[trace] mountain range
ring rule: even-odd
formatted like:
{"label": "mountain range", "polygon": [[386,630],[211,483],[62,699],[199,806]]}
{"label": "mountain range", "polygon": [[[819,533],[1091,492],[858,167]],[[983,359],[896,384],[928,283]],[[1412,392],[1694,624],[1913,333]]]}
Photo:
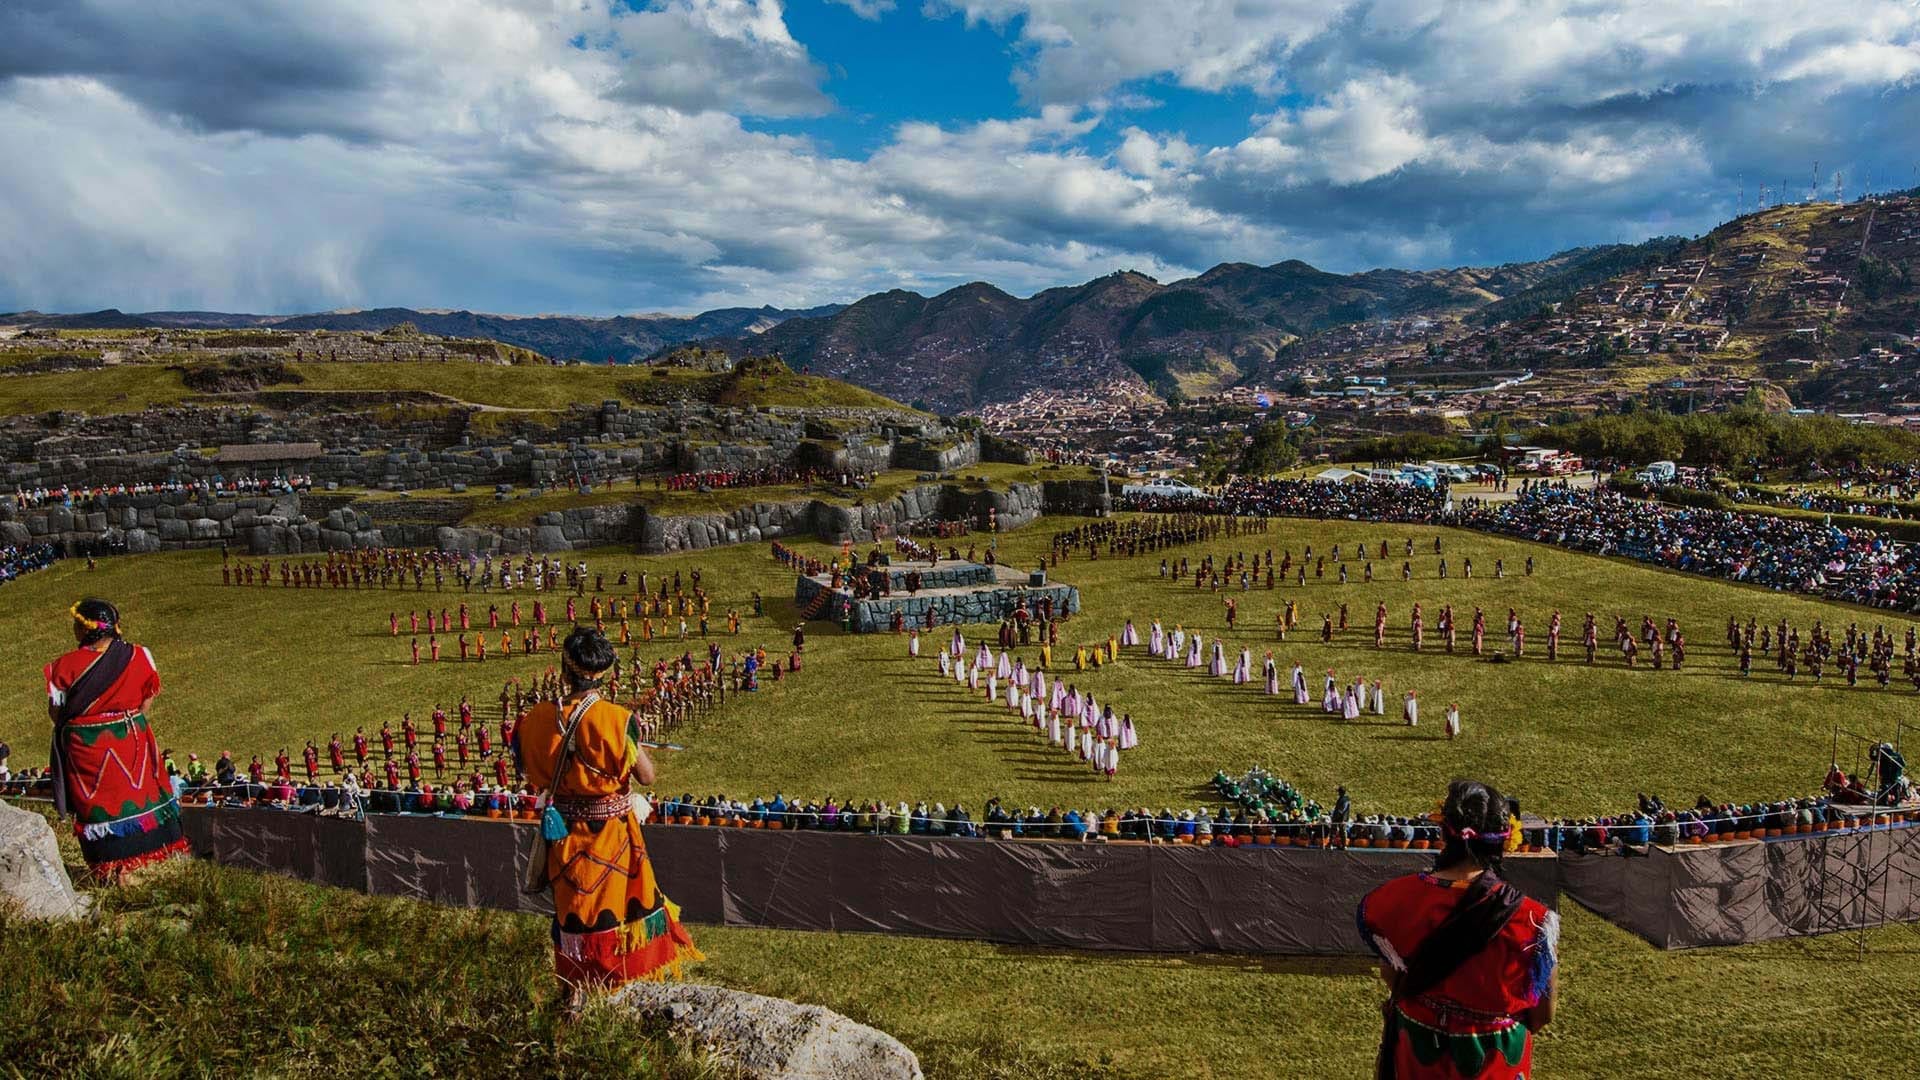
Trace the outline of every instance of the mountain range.
{"label": "mountain range", "polygon": [[957,412],[1043,389],[1101,389],[1141,395],[1207,392],[1270,373],[1296,343],[1334,328],[1382,320],[1425,319],[1489,326],[1524,320],[1588,287],[1670,260],[1691,242],[1670,236],[1635,244],[1575,248],[1533,262],[1419,271],[1384,269],[1337,275],[1293,259],[1267,266],[1225,262],[1191,278],[1165,283],[1129,270],[1022,298],[980,281],[928,296],[897,288],[852,302],[809,309],[726,308],[691,316],[645,315],[612,317],[524,316],[387,308],[282,316],[170,312],[0,316],[0,323],[66,328],[167,327],[379,330],[406,321],[433,335],[493,339],[562,359],[626,363],[668,358],[677,350],[698,349],[736,356],[776,354],[793,367],[839,379],[940,412]]}
{"label": "mountain range", "polygon": [[1329,328],[1366,321],[1414,317],[1463,318],[1501,303],[1537,296],[1531,307],[1670,250],[1673,240],[1569,250],[1538,261],[1490,267],[1412,271],[1385,269],[1341,276],[1293,259],[1269,266],[1225,262],[1195,277],[1163,284],[1137,272],[1121,271],[1078,286],[1049,289],[1023,300],[979,281],[929,297],[900,289],[872,295],[825,316],[794,317],[749,337],[736,335],[696,343],[736,355],[776,353],[789,363],[947,412],[1017,398],[1030,390],[1130,386],[1145,394],[1212,390],[1238,381],[1272,363],[1289,344]]}

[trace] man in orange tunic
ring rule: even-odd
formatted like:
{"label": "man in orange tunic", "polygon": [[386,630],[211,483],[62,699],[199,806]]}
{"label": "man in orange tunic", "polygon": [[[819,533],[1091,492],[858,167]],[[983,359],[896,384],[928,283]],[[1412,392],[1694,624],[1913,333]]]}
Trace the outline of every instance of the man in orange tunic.
{"label": "man in orange tunic", "polygon": [[549,847],[546,877],[553,890],[556,973],[567,990],[569,1011],[577,1011],[588,989],[613,987],[635,979],[657,979],[678,975],[684,963],[702,959],[673,904],[658,889],[628,790],[634,780],[647,787],[655,782],[654,765],[640,745],[637,725],[631,711],[600,698],[601,682],[616,660],[612,645],[599,630],[581,626],[570,633],[562,647],[566,693],[561,701],[534,704],[514,730],[512,744],[522,772],[565,825],[565,835]]}

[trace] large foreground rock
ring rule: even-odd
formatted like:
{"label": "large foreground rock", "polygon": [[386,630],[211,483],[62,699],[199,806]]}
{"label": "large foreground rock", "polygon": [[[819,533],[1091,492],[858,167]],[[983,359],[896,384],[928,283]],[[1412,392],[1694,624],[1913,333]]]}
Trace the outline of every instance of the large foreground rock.
{"label": "large foreground rock", "polygon": [[727,1065],[756,1080],[918,1080],[923,1076],[916,1056],[897,1039],[824,1008],[706,985],[640,982],[627,985],[614,995],[614,1000],[665,1026],[673,1038],[691,1047],[705,1048]]}
{"label": "large foreground rock", "polygon": [[44,817],[0,802],[0,903],[17,904],[29,918],[64,919],[77,918],[86,911],[85,900],[74,890],[63,864],[55,835]]}

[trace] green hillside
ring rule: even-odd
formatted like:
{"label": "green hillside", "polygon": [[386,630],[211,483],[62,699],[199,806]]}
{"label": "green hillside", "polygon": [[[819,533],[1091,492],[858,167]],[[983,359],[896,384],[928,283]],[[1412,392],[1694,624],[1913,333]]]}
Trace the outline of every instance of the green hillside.
{"label": "green hillside", "polygon": [[577,404],[616,400],[635,406],[685,398],[738,406],[850,407],[906,411],[906,407],[877,393],[835,380],[762,365],[726,375],[669,367],[385,361],[350,362],[296,361],[278,352],[242,362],[182,354],[151,361],[28,373],[9,373],[3,363],[8,352],[0,342],[0,415],[24,415],[64,409],[102,414],[181,404],[247,403],[262,393],[317,399],[326,394],[406,394],[450,404],[476,405],[491,409],[554,410]]}

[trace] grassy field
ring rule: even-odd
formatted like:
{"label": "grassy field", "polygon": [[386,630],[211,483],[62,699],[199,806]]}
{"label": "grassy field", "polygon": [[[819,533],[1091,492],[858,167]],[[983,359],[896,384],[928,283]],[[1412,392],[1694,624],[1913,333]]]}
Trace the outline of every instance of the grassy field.
{"label": "grassy field", "polygon": [[[1832,726],[1887,735],[1911,709],[1911,692],[1783,682],[1767,666],[1743,681],[1721,639],[1726,617],[1908,626],[1874,613],[1458,531],[1439,530],[1454,575],[1436,579],[1430,528],[1281,520],[1267,533],[1177,550],[1176,556],[1391,543],[1373,585],[1308,576],[1307,586],[1215,594],[1160,580],[1156,558],[1068,561],[1053,576],[1081,587],[1086,613],[1063,630],[1063,643],[1104,638],[1129,617],[1224,633],[1222,597],[1239,597],[1242,628],[1228,640],[1309,668],[1384,679],[1390,699],[1411,686],[1425,702],[1429,723],[1412,732],[1383,717],[1348,723],[1141,656],[1073,679],[1134,716],[1143,740],[1114,784],[1099,783],[1005,717],[908,661],[902,638],[849,636],[815,623],[801,678],[730,704],[662,762],[663,789],[961,802],[975,808],[989,795],[1046,806],[1193,805],[1215,769],[1265,764],[1324,801],[1343,783],[1363,810],[1423,811],[1455,774],[1482,775],[1545,814],[1608,812],[1651,790],[1673,800],[1763,798],[1814,790],[1827,762]],[[825,1004],[898,1033],[944,1076],[1133,1076],[1358,1075],[1371,1051],[1374,979],[1363,963],[1208,957],[1091,956],[939,941],[700,928],[708,979]],[[216,554],[186,553],[55,567],[5,587],[0,623],[17,675],[0,688],[0,734],[16,747],[15,765],[39,762],[45,714],[33,667],[66,646],[65,607],[83,593],[120,602],[132,637],[155,648],[167,689],[152,711],[163,742],[177,751],[262,753],[428,710],[470,693],[488,718],[502,679],[543,667],[543,658],[412,666],[386,628],[387,612],[461,596],[221,587]],[[1865,963],[1845,938],[1679,954],[1660,953],[1569,904],[1562,1018],[1539,1050],[1545,1075],[1726,1077],[1875,1074],[1920,1049],[1902,1003],[1920,990],[1920,938],[1900,928],[1878,933]],[[756,544],[679,557],[644,558],[610,550],[585,556],[594,571],[703,569],[721,615],[761,590],[769,606],[739,640],[781,648],[794,624],[790,581]],[[1572,660],[1582,614],[1679,617],[1691,641],[1686,669],[1659,673]],[[1406,646],[1407,607],[1417,599],[1432,619],[1442,603],[1486,608],[1493,643],[1513,606],[1529,624],[1529,657],[1517,663],[1489,663]],[[508,934],[506,917],[421,910],[395,919],[496,920],[466,948],[545,955],[538,927]],[[1003,562],[1032,566],[1063,521],[1049,520],[997,539]],[[1567,653],[1557,665],[1543,659],[1546,616],[1557,606],[1566,620]],[[1283,646],[1272,641],[1273,612],[1287,598],[1299,601],[1304,625]],[[1327,646],[1318,641],[1319,616],[1346,600],[1354,628]],[[1460,702],[1466,735],[1449,744],[1434,729],[1444,702]],[[142,1030],[153,1020],[104,990],[113,1024]],[[1390,649],[1371,647],[1371,608],[1390,606]],[[17,951],[18,963],[81,964],[77,943],[43,961]],[[314,907],[391,904],[312,891]],[[1412,582],[1398,576],[1405,536],[1417,540]],[[250,929],[214,920],[242,957]],[[390,963],[348,954],[326,964]],[[1476,563],[1472,582],[1458,576],[1464,556]]]}
{"label": "grassy field", "polygon": [[[267,386],[262,389],[310,392],[433,392],[456,401],[497,408],[546,410],[613,399],[637,403],[636,389],[687,386],[716,377],[685,369],[592,366],[500,365],[461,361],[433,362],[301,362],[289,364],[303,381]],[[125,364],[86,371],[0,376],[0,415],[25,415],[72,407],[79,400],[96,414],[130,412],[208,396],[187,388],[176,365]],[[723,396],[729,404],[804,407],[839,406],[904,410],[901,405],[872,392],[822,377],[788,373],[765,377],[749,376]]]}
{"label": "grassy field", "polygon": [[[1192,547],[1185,554],[1273,548],[1278,552],[1416,538],[1415,579],[1401,582],[1397,556],[1378,566],[1375,584],[1309,578],[1306,586],[1214,594],[1159,579],[1156,559],[1068,561],[1054,578],[1081,587],[1085,612],[1063,629],[1063,643],[1103,640],[1128,618],[1178,623],[1212,638],[1225,632],[1223,597],[1240,598],[1240,629],[1225,640],[1314,673],[1381,678],[1391,700],[1414,688],[1435,720],[1446,701],[1460,703],[1466,737],[1448,744],[1433,726],[1407,731],[1391,716],[1348,723],[1136,653],[1116,665],[1070,678],[1134,717],[1143,741],[1111,786],[1033,744],[1001,713],[938,680],[929,661],[911,665],[902,638],[852,635],[815,623],[803,677],[770,696],[739,701],[665,773],[671,787],[711,791],[979,801],[993,794],[1024,803],[1191,804],[1215,769],[1264,764],[1324,798],[1344,783],[1359,805],[1412,813],[1461,772],[1487,776],[1542,813],[1600,813],[1629,805],[1639,790],[1679,798],[1753,799],[1814,790],[1827,763],[1833,725],[1886,734],[1911,710],[1912,690],[1784,680],[1764,664],[1743,680],[1721,638],[1726,617],[1882,624],[1902,635],[1909,623],[1870,612],[1454,530],[1441,530],[1452,577],[1436,579],[1431,530],[1282,520],[1269,534]],[[83,592],[107,596],[123,606],[132,636],[154,647],[169,689],[154,710],[160,733],[175,750],[263,752],[429,710],[468,694],[484,709],[507,677],[544,668],[545,657],[409,666],[405,640],[388,637],[388,612],[459,603],[462,594],[222,587],[217,554],[196,552],[58,566],[7,586],[0,630],[26,669],[64,646],[63,609]],[[600,573],[703,569],[715,597],[716,625],[729,607],[747,612],[754,589],[767,598],[766,617],[748,620],[740,642],[782,647],[795,621],[790,582],[759,544],[648,559],[609,550],[586,556]],[[1591,669],[1572,657],[1582,615],[1590,609],[1610,628],[1612,615],[1678,617],[1691,642],[1683,671],[1628,670],[1606,655]],[[1466,626],[1476,603],[1488,612],[1490,646],[1498,643],[1509,606],[1529,624],[1529,656],[1495,665],[1466,654],[1445,655],[1430,628],[1440,605],[1449,601]],[[21,763],[39,756],[40,689],[25,677],[0,687],[0,712]],[[1031,567],[1063,521],[1050,520],[998,538],[1001,561]],[[1303,625],[1283,644],[1273,640],[1274,612],[1289,598],[1300,603]],[[1429,614],[1429,648],[1411,653],[1405,623],[1416,599]],[[1545,622],[1556,607],[1566,623],[1561,662],[1544,659]],[[1322,645],[1319,618],[1345,601],[1353,629]],[[1389,604],[1389,649],[1372,648],[1371,610]],[[1466,556],[1477,564],[1473,581],[1459,575]],[[1493,579],[1494,559],[1505,558],[1509,576]],[[1520,570],[1528,553],[1537,559],[1534,577]]]}
{"label": "grassy field", "polygon": [[132,887],[95,891],[98,910],[86,921],[51,928],[0,913],[0,1045],[9,1075],[119,1077],[270,1076],[578,1075],[693,1078],[722,1074],[607,1008],[592,1009],[576,1026],[557,1023],[546,924],[536,919],[373,898],[200,863],[179,863],[146,875]]}

